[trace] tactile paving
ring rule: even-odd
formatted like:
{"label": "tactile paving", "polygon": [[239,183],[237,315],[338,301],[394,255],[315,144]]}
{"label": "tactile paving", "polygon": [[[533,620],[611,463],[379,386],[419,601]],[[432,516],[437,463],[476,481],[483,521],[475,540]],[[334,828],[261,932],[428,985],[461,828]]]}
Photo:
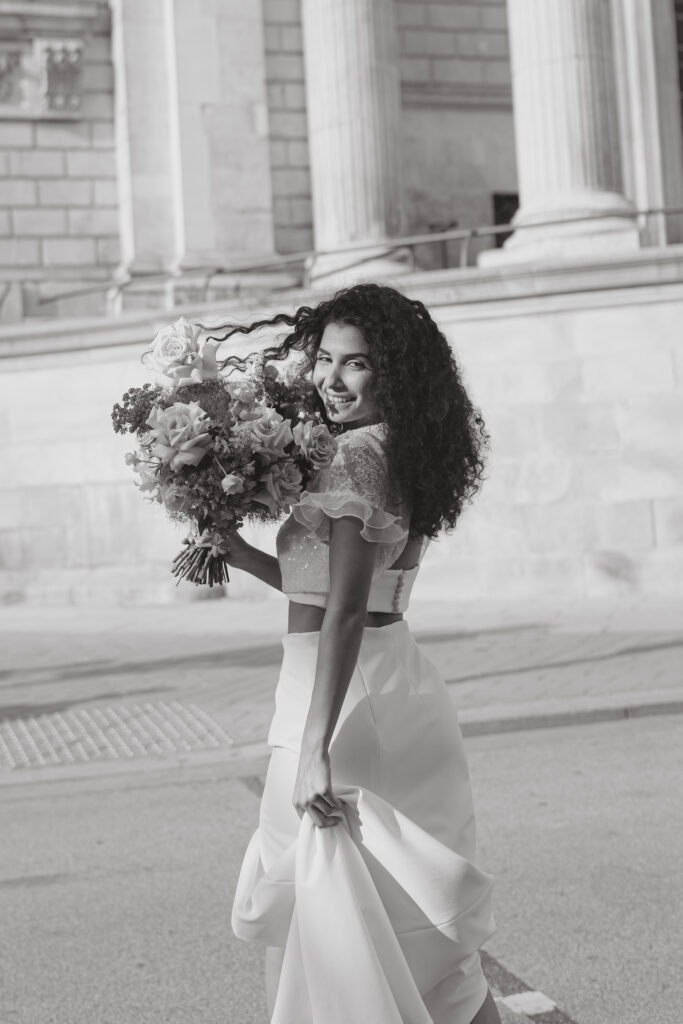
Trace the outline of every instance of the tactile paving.
{"label": "tactile paving", "polygon": [[146,757],[163,757],[189,752],[210,750],[231,745],[233,740],[212,717],[196,705],[170,701],[80,707],[64,711],[12,720],[0,721],[0,769],[19,769]]}

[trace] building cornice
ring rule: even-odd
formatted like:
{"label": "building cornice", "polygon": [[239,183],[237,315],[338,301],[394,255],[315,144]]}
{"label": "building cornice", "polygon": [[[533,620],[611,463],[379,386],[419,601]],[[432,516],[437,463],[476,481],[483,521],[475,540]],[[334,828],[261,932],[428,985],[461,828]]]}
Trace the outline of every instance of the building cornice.
{"label": "building cornice", "polygon": [[108,30],[110,22],[109,4],[100,0],[84,0],[80,2],[52,3],[29,0],[0,0],[0,37],[5,41],[28,38],[38,33],[88,32]]}

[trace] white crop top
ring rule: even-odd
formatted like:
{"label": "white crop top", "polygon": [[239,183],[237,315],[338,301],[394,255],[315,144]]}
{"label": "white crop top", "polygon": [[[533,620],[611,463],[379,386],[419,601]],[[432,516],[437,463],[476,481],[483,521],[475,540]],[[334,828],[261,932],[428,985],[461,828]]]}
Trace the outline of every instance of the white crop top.
{"label": "white crop top", "polygon": [[361,537],[378,545],[367,611],[404,612],[408,606],[409,596],[428,542],[424,538],[417,564],[409,569],[388,569],[398,558],[406,545],[411,510],[404,504],[391,503],[387,460],[384,448],[388,428],[384,422],[351,429],[337,437],[338,446],[332,463],[314,476],[278,532],[276,547],[282,578],[282,591],[293,601],[325,607],[329,590],[329,553],[330,519],[353,515],[363,523]]}

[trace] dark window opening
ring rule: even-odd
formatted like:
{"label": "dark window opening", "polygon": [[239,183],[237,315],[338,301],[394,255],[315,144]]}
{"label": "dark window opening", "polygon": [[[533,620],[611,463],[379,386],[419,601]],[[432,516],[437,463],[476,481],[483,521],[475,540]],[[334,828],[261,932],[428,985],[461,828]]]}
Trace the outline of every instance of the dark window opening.
{"label": "dark window opening", "polygon": [[[493,193],[493,206],[494,224],[497,225],[509,224],[513,217],[519,207],[519,195],[516,193]],[[495,244],[498,248],[502,247],[505,241],[513,233],[511,232],[500,233],[495,236]]]}

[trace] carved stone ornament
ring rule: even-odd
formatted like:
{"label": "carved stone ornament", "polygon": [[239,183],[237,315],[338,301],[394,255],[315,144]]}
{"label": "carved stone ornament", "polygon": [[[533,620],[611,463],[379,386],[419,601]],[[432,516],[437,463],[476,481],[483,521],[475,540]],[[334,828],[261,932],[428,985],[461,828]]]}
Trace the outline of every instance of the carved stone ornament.
{"label": "carved stone ornament", "polygon": [[0,107],[16,105],[20,105],[22,101],[22,46],[15,44],[0,46]]}
{"label": "carved stone ornament", "polygon": [[83,41],[78,39],[36,38],[29,42],[0,43],[0,118],[69,119],[81,118],[83,49]]}
{"label": "carved stone ornament", "polygon": [[39,39],[34,44],[38,53],[41,76],[41,90],[44,107],[53,112],[67,112],[76,113],[80,111],[82,95],[81,79],[83,60],[83,43],[79,40],[47,40]]}

